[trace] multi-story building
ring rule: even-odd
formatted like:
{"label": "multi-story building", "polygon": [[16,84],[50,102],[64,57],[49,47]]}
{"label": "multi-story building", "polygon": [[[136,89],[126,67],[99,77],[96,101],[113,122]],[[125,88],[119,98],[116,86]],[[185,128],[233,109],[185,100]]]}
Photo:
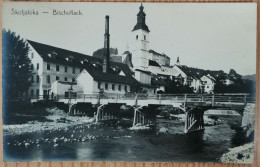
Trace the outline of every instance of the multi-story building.
{"label": "multi-story building", "polygon": [[[39,95],[48,95],[52,90],[53,92],[51,85],[56,81],[61,81],[56,84],[55,92],[56,92],[63,87],[60,85],[69,85],[66,87],[70,88],[70,85],[76,86],[76,84],[82,88],[81,93],[98,93],[102,87],[105,93],[117,93],[122,94],[127,92],[131,92],[134,86],[140,84],[132,77],[133,73],[130,69],[126,64],[114,62],[110,62],[107,74],[103,72],[103,60],[98,58],[59,48],[39,43],[32,41],[28,41],[30,48],[30,56],[33,66],[33,73],[32,80],[34,81],[32,85],[29,89],[29,95],[35,97]],[[83,77],[84,75],[87,72],[88,77]],[[63,94],[64,93],[69,91],[63,90]]]}
{"label": "multi-story building", "polygon": [[81,72],[82,68],[81,64],[76,60],[81,57],[83,60],[84,56],[83,55],[70,51],[51,46],[43,44],[28,40],[29,46],[30,46],[29,57],[32,63],[33,73],[31,80],[33,81],[32,85],[29,89],[28,95],[33,96],[46,95],[50,93],[51,87],[51,83],[57,80],[67,82],[75,82],[77,75]]}

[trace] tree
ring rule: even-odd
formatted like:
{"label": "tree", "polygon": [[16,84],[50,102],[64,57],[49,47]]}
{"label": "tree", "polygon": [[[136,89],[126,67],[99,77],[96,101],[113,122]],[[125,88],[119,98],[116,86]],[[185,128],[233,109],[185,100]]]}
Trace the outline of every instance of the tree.
{"label": "tree", "polygon": [[194,93],[193,89],[194,88],[187,85],[182,85],[181,83],[177,82],[176,83],[173,79],[172,81],[168,81],[165,87],[165,92],[168,93]]}
{"label": "tree", "polygon": [[15,32],[11,32],[10,30],[6,31],[6,29],[2,30],[2,36],[3,48],[2,53],[3,59],[2,57],[3,63],[2,69],[3,71],[3,97],[6,98],[12,98],[22,94],[22,93],[26,92],[31,85],[32,83],[31,79],[32,73],[32,65],[30,60],[28,56],[29,51],[29,47],[25,40],[23,39],[18,35],[17,36]]}

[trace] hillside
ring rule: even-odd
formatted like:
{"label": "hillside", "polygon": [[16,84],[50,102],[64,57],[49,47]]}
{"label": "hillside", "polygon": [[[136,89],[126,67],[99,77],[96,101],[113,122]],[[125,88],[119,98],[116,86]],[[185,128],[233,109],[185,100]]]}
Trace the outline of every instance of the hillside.
{"label": "hillside", "polygon": [[256,74],[252,74],[254,75],[248,75],[242,76],[242,79],[246,79],[254,81],[256,80]]}

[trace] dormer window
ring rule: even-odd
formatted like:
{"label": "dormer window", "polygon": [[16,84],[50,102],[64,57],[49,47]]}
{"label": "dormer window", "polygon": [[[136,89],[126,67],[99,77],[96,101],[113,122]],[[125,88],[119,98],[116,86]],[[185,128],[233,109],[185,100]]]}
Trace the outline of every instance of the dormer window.
{"label": "dormer window", "polygon": [[68,60],[66,61],[73,62],[74,58],[71,56],[68,57],[64,59]]}
{"label": "dormer window", "polygon": [[57,55],[57,53],[53,51],[53,52],[50,53],[49,52],[48,57],[55,59],[56,59]]}

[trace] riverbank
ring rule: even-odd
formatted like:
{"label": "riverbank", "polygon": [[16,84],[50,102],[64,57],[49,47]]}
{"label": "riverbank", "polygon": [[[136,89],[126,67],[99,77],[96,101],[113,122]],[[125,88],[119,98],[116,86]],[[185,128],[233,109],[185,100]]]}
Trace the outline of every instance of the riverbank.
{"label": "riverbank", "polygon": [[243,132],[245,135],[247,141],[251,141],[249,143],[230,149],[229,150],[227,153],[223,154],[221,158],[221,162],[226,163],[252,163],[254,158],[254,141],[253,143],[254,137],[255,117],[255,104],[251,103],[248,103],[245,107],[243,114],[242,123],[241,127],[243,128]]}
{"label": "riverbank", "polygon": [[6,135],[18,135],[22,134],[39,132],[50,131],[48,132],[55,131],[66,130],[70,127],[72,127],[78,125],[89,124],[94,122],[94,118],[86,117],[73,116],[69,116],[68,113],[67,113],[60,109],[53,107],[55,108],[49,108],[45,111],[49,114],[45,116],[44,117],[46,121],[42,122],[41,122],[37,120],[31,121],[26,122],[28,123],[19,124],[3,125],[3,134]]}
{"label": "riverbank", "polygon": [[252,163],[254,158],[254,142],[230,149],[229,150],[227,153],[223,154],[220,160],[224,163]]}

